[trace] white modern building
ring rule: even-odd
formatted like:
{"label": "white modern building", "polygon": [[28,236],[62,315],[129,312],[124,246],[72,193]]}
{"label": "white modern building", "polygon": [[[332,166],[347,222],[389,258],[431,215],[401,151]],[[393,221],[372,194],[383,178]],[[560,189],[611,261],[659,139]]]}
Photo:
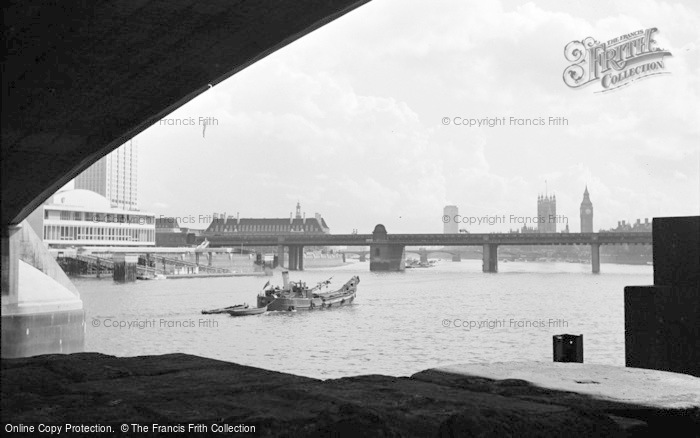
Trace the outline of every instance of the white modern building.
{"label": "white modern building", "polygon": [[137,147],[133,139],[102,158],[75,178],[75,189],[81,189],[90,190],[99,194],[108,199],[112,207],[128,210],[138,210],[137,187]]}
{"label": "white modern building", "polygon": [[155,246],[155,215],[146,212],[115,208],[111,206],[109,200],[90,190],[75,189],[58,192],[29,216],[27,221],[37,234],[49,248],[65,248],[75,246]]}

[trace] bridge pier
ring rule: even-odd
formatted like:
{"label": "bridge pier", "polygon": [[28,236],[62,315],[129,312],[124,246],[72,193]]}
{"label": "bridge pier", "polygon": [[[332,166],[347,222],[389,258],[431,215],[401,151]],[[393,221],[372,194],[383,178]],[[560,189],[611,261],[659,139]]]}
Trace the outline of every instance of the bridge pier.
{"label": "bridge pier", "polygon": [[498,271],[498,265],[497,252],[498,244],[483,244],[483,257],[482,272],[495,273]]}
{"label": "bridge pier", "polygon": [[285,249],[284,245],[278,245],[277,251],[278,261],[278,266],[288,268],[288,266],[286,266],[285,255]]}
{"label": "bridge pier", "polygon": [[391,244],[388,239],[386,230],[384,226],[380,224],[375,227],[373,234],[373,242],[370,246],[370,271],[405,271],[405,245],[401,244]]}
{"label": "bridge pier", "polygon": [[[1,284],[0,289],[2,297],[0,357],[7,358],[25,357],[48,354],[83,352],[85,333],[85,312],[77,290],[29,224],[24,220],[21,225],[3,225],[0,238],[1,254]],[[31,295],[19,295],[24,290],[31,291]],[[35,295],[36,288],[41,288],[40,294]]]}
{"label": "bridge pier", "polygon": [[207,252],[209,253],[206,253],[207,261],[208,266],[212,266],[213,255],[215,255],[211,252]]}
{"label": "bridge pier", "polygon": [[370,271],[405,271],[405,245],[384,243],[384,244],[374,244],[370,246],[371,250],[370,255]]}
{"label": "bridge pier", "polygon": [[288,270],[296,270],[296,250],[294,246],[289,246],[288,249],[289,253],[289,257],[288,266],[287,265]]}
{"label": "bridge pier", "polygon": [[2,248],[2,288],[1,286],[2,295],[3,317],[5,314],[5,306],[10,305],[17,305],[19,296],[19,273],[20,259],[19,257],[21,245],[21,232],[22,225],[10,225],[2,228],[2,237],[0,240]]}
{"label": "bridge pier", "polygon": [[136,282],[137,271],[138,255],[126,254],[113,254],[113,279],[117,282]]}
{"label": "bridge pier", "polygon": [[457,253],[452,255],[452,261],[455,262],[461,262],[461,254]]}
{"label": "bridge pier", "polygon": [[342,253],[342,259],[343,263],[346,263],[346,257],[345,253]]}
{"label": "bridge pier", "polygon": [[419,259],[421,263],[428,263],[428,254],[427,250],[419,250]]}
{"label": "bridge pier", "polygon": [[595,244],[591,244],[591,255],[592,269],[592,273],[600,273],[600,244],[598,243],[593,243]]}
{"label": "bridge pier", "polygon": [[195,262],[198,267],[200,264],[200,254],[199,252],[195,252]]}
{"label": "bridge pier", "polygon": [[366,262],[366,255],[365,253],[361,253],[359,256],[359,261],[362,262]]}
{"label": "bridge pier", "polygon": [[303,250],[303,246],[299,245],[291,245],[287,248],[289,248],[289,264],[288,269],[293,271],[297,270],[302,271],[304,270],[303,259],[304,252]]}

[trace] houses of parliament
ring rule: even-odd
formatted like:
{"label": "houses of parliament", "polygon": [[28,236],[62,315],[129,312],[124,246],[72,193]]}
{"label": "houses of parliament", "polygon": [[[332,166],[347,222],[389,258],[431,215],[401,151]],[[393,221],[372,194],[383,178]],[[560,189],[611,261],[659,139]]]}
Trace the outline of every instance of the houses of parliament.
{"label": "houses of parliament", "polygon": [[[556,233],[558,220],[556,204],[556,195],[539,194],[537,200],[537,216],[540,220],[536,227],[531,227],[523,226],[520,233]],[[586,186],[583,195],[583,199],[580,205],[580,222],[581,226],[580,233],[593,233],[593,206]],[[561,232],[569,232],[568,222],[565,227]]]}

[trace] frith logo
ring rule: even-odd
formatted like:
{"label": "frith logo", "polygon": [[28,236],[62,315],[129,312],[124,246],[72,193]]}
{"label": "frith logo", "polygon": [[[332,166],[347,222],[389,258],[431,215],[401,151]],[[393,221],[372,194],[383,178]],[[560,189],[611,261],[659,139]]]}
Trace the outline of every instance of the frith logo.
{"label": "frith logo", "polygon": [[564,70],[563,79],[566,85],[572,88],[578,88],[598,81],[602,89],[595,92],[607,92],[626,86],[637,80],[655,75],[670,74],[665,69],[664,56],[673,56],[669,51],[656,47],[656,41],[652,38],[657,28],[651,28],[626,34],[602,43],[590,37],[586,38],[582,41],[573,41],[565,46],[565,56],[568,61],[573,63]]}

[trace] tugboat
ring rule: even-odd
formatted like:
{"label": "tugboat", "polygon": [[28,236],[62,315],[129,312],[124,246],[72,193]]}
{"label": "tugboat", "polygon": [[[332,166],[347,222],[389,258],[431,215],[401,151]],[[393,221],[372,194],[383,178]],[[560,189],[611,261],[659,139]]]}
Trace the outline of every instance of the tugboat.
{"label": "tugboat", "polygon": [[257,304],[259,308],[266,307],[268,311],[282,311],[309,310],[344,305],[352,303],[356,295],[356,289],[360,280],[358,276],[354,276],[339,289],[334,291],[323,292],[323,289],[327,289],[330,283],[330,279],[319,283],[310,289],[304,282],[290,282],[288,271],[282,271],[283,287],[267,287],[257,296]]}

